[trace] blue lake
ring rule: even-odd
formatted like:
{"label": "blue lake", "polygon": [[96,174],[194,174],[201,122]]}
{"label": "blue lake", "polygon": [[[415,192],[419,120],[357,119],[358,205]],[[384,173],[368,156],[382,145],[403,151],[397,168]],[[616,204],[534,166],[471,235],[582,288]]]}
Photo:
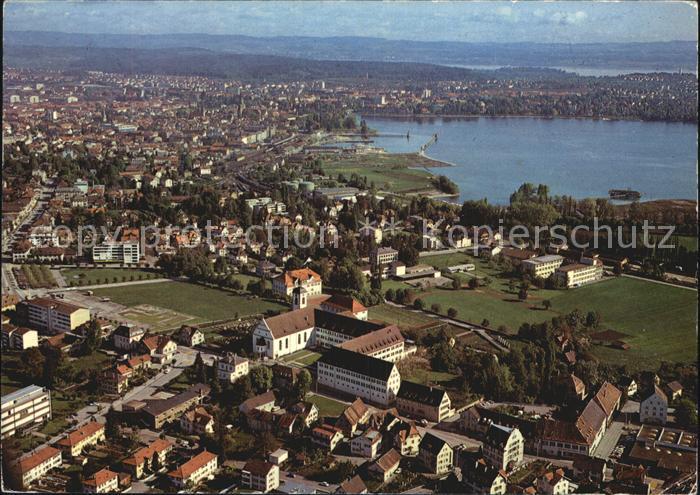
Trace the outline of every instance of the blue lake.
{"label": "blue lake", "polygon": [[608,197],[608,189],[630,188],[642,192],[642,201],[657,199],[695,199],[697,195],[697,126],[693,124],[572,119],[517,118],[433,119],[401,119],[366,117],[367,125],[380,133],[410,135],[410,140],[403,137],[376,137],[373,144],[392,152],[415,152],[436,133],[439,140],[427,149],[426,155],[456,165],[431,171],[447,176],[459,185],[462,200],[484,198],[495,204],[507,204],[511,193],[525,182],[548,184],[552,195],[570,195],[577,198]]}

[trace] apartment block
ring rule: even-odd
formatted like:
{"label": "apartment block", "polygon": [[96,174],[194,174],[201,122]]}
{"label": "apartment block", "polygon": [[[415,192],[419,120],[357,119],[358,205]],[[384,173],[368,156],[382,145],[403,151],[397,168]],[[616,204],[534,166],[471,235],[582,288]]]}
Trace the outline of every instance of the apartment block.
{"label": "apartment block", "polygon": [[49,298],[36,298],[24,301],[21,305],[26,312],[27,322],[30,327],[36,328],[49,334],[57,334],[72,331],[90,320],[90,313],[89,309]]}
{"label": "apartment block", "polygon": [[19,474],[24,489],[26,490],[32,482],[40,478],[49,471],[62,465],[62,454],[60,450],[50,446],[45,446],[32,454],[20,459],[18,463]]}
{"label": "apartment block", "polygon": [[546,255],[524,260],[523,260],[521,264],[525,272],[537,278],[547,278],[554,273],[562,265],[564,258],[559,255]]}
{"label": "apartment block", "polygon": [[92,258],[94,263],[109,263],[132,264],[138,264],[140,255],[138,242],[107,242],[92,247]]}
{"label": "apartment block", "polygon": [[2,397],[1,408],[1,431],[0,438],[6,438],[14,435],[19,431],[41,424],[51,419],[52,415],[51,398],[49,390],[45,388],[34,385],[29,386],[6,395]]}

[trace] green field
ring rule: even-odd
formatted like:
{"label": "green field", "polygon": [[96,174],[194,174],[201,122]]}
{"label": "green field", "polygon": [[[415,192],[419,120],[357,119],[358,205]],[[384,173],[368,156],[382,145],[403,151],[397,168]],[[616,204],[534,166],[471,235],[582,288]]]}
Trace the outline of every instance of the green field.
{"label": "green field", "polygon": [[82,281],[82,285],[98,285],[108,283],[108,284],[115,283],[115,278],[118,283],[128,281],[143,280],[160,277],[161,275],[150,271],[128,268],[70,268],[61,270],[61,273],[68,285],[77,285]]}
{"label": "green field", "polygon": [[114,302],[131,307],[140,305],[145,303],[200,318],[206,321],[222,320],[242,316],[264,313],[269,310],[278,311],[287,310],[286,306],[276,302],[250,296],[238,295],[232,292],[183,282],[165,282],[158,283],[98,289],[94,291],[96,297],[110,297]]}
{"label": "green field", "polygon": [[444,386],[459,375],[417,367],[413,367],[408,370],[404,370],[401,375],[402,379],[426,385],[432,384],[433,385],[440,385]]}
{"label": "green field", "polygon": [[436,321],[435,319],[421,312],[415,312],[399,307],[392,306],[388,304],[380,304],[369,309],[369,319],[381,321],[390,324],[394,324],[402,328],[412,328],[421,326],[428,323]]}
{"label": "green field", "polygon": [[[697,314],[697,292],[642,280],[625,277],[607,279],[594,284],[571,290],[552,290],[531,288],[527,302],[520,302],[516,293],[510,291],[508,278],[493,264],[466,254],[458,253],[421,258],[420,262],[441,268],[460,263],[475,263],[476,270],[467,274],[460,274],[459,278],[465,281],[473,274],[481,278],[491,278],[491,285],[474,290],[464,289],[458,290],[436,288],[417,293],[428,309],[434,302],[440,304],[444,313],[451,307],[456,309],[460,320],[477,323],[487,319],[493,329],[503,325],[511,332],[515,333],[523,322],[538,323],[577,309],[582,312],[597,311],[601,314],[603,329],[611,329],[629,335],[623,339],[631,346],[631,350],[624,351],[601,345],[594,345],[592,353],[605,361],[652,366],[663,360],[690,362],[697,358],[696,330]],[[385,305],[370,309],[370,317],[401,325],[401,319],[396,309],[387,310]],[[550,310],[544,310],[541,303],[549,299],[552,304]],[[390,286],[396,288],[395,282]]]}
{"label": "green field", "polygon": [[323,162],[322,167],[325,173],[335,178],[341,172],[348,180],[353,173],[366,177],[369,183],[374,182],[376,189],[399,193],[422,191],[433,189],[431,181],[432,174],[422,169],[408,167],[421,167],[433,165],[436,163],[415,154],[368,154],[328,159]]}
{"label": "green field", "polygon": [[320,417],[326,416],[331,417],[336,417],[342,413],[348,406],[347,404],[319,395],[308,395],[306,400],[315,404],[318,408]]}

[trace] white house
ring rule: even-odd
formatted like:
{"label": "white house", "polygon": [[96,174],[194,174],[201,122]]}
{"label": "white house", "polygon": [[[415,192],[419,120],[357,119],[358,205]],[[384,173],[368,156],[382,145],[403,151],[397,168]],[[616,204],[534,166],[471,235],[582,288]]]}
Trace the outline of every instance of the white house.
{"label": "white house", "polygon": [[645,423],[652,423],[665,424],[667,421],[668,398],[658,385],[654,385],[654,387],[639,404],[639,408],[640,422]]}
{"label": "white house", "polygon": [[239,378],[248,374],[249,370],[249,361],[246,359],[232,353],[227,353],[225,357],[217,361],[217,375],[219,380],[231,383],[235,381]]}

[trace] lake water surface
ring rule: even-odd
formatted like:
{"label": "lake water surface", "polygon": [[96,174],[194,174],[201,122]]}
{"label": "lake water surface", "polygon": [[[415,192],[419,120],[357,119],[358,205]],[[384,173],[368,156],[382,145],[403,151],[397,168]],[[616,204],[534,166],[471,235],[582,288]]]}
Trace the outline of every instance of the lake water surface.
{"label": "lake water surface", "polygon": [[431,171],[446,175],[459,185],[461,196],[460,200],[486,198],[492,203],[507,204],[511,193],[525,182],[548,184],[552,195],[570,195],[577,198],[594,197],[608,197],[608,189],[630,188],[642,192],[642,201],[657,199],[695,199],[697,195],[697,126],[693,124],[571,119],[552,119],[521,117],[458,119],[401,119],[366,117],[367,125],[381,133],[406,135],[410,131],[410,139],[394,137],[375,137],[373,145],[385,148],[389,152],[415,152],[437,132],[438,141],[425,152],[430,157],[456,165]]}

